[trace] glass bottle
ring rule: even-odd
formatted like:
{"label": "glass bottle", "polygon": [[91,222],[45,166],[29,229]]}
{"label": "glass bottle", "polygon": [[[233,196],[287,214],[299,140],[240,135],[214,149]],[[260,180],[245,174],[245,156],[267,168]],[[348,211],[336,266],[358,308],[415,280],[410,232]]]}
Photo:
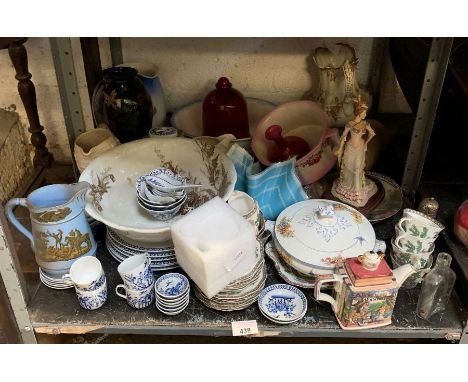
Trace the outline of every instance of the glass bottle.
{"label": "glass bottle", "polygon": [[445,310],[446,306],[451,294],[456,278],[455,272],[450,267],[452,257],[447,253],[442,252],[438,254],[436,263],[434,267],[425,277],[422,284],[422,287],[417,306],[417,315],[422,318],[427,320],[432,316],[437,313]]}

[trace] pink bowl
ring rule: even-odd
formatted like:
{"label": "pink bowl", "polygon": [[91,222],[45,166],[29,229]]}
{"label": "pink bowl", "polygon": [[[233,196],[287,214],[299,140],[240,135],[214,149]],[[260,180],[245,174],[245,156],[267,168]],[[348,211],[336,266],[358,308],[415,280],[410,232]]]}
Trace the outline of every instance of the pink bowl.
{"label": "pink bowl", "polygon": [[328,127],[327,116],[319,104],[312,101],[303,100],[285,103],[279,106],[262,118],[256,127],[252,140],[251,146],[254,153],[261,163],[268,166],[273,164],[268,160],[270,152],[275,148],[275,143],[266,139],[265,134],[266,129],[272,125],[280,125],[283,129],[283,136],[297,136],[302,138],[308,143],[311,148],[310,152],[301,158],[296,163],[296,169],[302,184],[306,185],[317,181],[330,171],[337,161],[337,157],[333,153],[334,148],[338,145],[339,141],[338,129]]}

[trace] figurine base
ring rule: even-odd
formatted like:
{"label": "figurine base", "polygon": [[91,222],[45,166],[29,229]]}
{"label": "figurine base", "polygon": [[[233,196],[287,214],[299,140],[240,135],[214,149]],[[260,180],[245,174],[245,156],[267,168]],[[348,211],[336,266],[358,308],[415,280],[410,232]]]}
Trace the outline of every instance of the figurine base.
{"label": "figurine base", "polygon": [[377,191],[377,187],[375,183],[371,180],[365,176],[364,185],[361,191],[353,191],[349,189],[341,183],[339,178],[334,181],[332,187],[331,191],[334,196],[340,200],[356,208],[363,207],[367,204],[369,200]]}
{"label": "figurine base", "polygon": [[375,177],[370,176],[366,174],[366,179],[371,180],[375,185],[377,189],[375,193],[372,195],[364,206],[360,207],[353,205],[350,201],[346,200],[336,197],[333,192],[333,188],[335,184],[338,179],[339,175],[337,175],[337,178],[325,189],[322,197],[326,199],[342,202],[346,204],[350,205],[355,208],[361,213],[365,215],[373,210],[381,203],[385,196],[385,190],[380,180]]}

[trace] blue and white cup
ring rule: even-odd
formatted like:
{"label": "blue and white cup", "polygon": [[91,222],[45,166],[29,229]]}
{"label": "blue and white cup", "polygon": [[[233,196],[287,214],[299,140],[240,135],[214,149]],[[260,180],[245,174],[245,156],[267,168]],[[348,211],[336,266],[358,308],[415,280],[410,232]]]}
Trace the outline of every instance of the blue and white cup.
{"label": "blue and white cup", "polygon": [[134,255],[124,260],[118,267],[118,271],[124,283],[126,289],[130,289],[136,291],[140,291],[145,290],[154,284],[154,279],[151,267],[151,261],[146,253],[139,255]]}
{"label": "blue and white cup", "polygon": [[95,310],[103,306],[107,300],[108,295],[107,288],[107,284],[104,282],[100,287],[95,289],[92,291],[84,291],[76,287],[75,288],[79,303],[84,309],[91,310]]}
{"label": "blue and white cup", "polygon": [[62,279],[70,279],[74,285],[76,290],[87,292],[92,292],[101,289],[103,285],[106,285],[106,279],[103,268],[100,261],[95,257],[91,257],[83,257],[74,262],[70,269],[69,274],[64,275]]}
{"label": "blue and white cup", "polygon": [[[136,290],[128,288],[123,284],[118,284],[115,291],[118,296],[127,300],[127,302],[132,308],[139,309],[143,309],[147,307],[152,304],[155,300],[155,290],[153,284],[149,287],[145,289],[141,290]],[[120,293],[118,289],[122,289],[125,293]]]}

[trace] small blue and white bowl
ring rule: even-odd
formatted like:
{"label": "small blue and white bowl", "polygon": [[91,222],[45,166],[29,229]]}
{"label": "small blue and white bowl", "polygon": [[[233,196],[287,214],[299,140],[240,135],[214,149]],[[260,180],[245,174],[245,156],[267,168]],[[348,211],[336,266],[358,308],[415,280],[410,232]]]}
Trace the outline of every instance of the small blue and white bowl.
{"label": "small blue and white bowl", "polygon": [[177,137],[178,135],[178,129],[174,127],[168,126],[161,126],[159,127],[154,127],[150,129],[148,134],[150,138],[158,138]]}
{"label": "small blue and white bowl", "polygon": [[[141,208],[157,220],[164,221],[173,218],[180,210],[187,199],[187,194],[185,189],[175,189],[171,187],[184,186],[186,183],[186,178],[178,174],[174,174],[171,170],[164,168],[158,168],[145,175],[139,177],[136,181],[137,200]],[[167,191],[156,187],[170,187]]]}
{"label": "small blue and white bowl", "polygon": [[158,278],[155,284],[155,289],[158,297],[161,297],[167,300],[176,300],[188,294],[189,293],[190,285],[188,279],[183,275],[179,273],[168,273]]}
{"label": "small blue and white bowl", "polygon": [[307,309],[307,300],[304,294],[297,288],[288,284],[274,284],[263,289],[258,298],[258,303],[261,313],[267,318],[273,322],[280,324],[289,324],[297,321],[304,317]]}

